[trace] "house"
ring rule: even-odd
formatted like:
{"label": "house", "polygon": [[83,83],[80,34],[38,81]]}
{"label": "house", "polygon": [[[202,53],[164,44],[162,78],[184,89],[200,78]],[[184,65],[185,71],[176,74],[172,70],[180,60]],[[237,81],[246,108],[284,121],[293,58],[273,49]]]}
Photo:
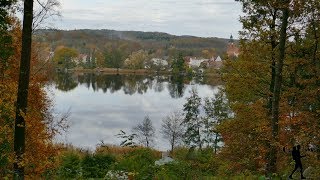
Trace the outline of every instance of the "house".
{"label": "house", "polygon": [[189,67],[200,67],[201,63],[208,61],[208,59],[204,59],[190,58]]}
{"label": "house", "polygon": [[152,58],[151,61],[153,64],[153,65],[158,66],[168,66],[168,62],[166,60],[158,58]]}
{"label": "house", "polygon": [[201,62],[199,67],[206,68],[213,67],[219,69],[220,69],[223,63],[222,62],[222,58],[219,56],[216,58],[213,57],[208,60],[209,59],[205,59],[205,60]]}
{"label": "house", "polygon": [[202,65],[201,63],[201,67],[205,67],[209,68],[208,67],[212,68],[219,69],[222,67],[223,63],[223,61],[221,57],[219,56],[216,58],[214,58],[214,57],[209,60],[205,62],[204,61]]}
{"label": "house", "polygon": [[82,63],[86,63],[87,61],[87,59],[88,55],[84,54],[79,54],[79,56],[78,56],[76,61],[77,65]]}
{"label": "house", "polygon": [[164,68],[168,67],[169,64],[167,60],[159,58],[152,58],[149,62],[145,62],[145,68],[152,68],[160,70],[166,69]]}
{"label": "house", "polygon": [[220,56],[219,56],[213,61],[217,62],[221,62],[222,60]]}

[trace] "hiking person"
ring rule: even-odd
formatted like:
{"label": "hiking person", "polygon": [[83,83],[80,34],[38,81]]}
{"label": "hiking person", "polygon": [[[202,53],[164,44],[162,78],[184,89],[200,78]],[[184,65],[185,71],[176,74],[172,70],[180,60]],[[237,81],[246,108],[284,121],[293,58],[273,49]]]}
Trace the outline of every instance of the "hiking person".
{"label": "hiking person", "polygon": [[292,179],[292,176],[297,169],[300,168],[301,179],[306,179],[303,175],[303,169],[301,159],[302,157],[306,157],[305,156],[301,156],[300,151],[301,147],[299,144],[298,146],[294,146],[292,151],[291,154],[292,152],[292,157],[295,162],[295,167],[291,174],[290,173],[289,179]]}

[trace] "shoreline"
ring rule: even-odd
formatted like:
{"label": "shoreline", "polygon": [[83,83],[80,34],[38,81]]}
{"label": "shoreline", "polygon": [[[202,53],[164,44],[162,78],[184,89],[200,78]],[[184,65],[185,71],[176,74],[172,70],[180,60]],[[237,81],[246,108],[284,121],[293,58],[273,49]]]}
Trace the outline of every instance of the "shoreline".
{"label": "shoreline", "polygon": [[[171,75],[173,74],[169,71],[160,71],[144,69],[129,69],[105,68],[87,69],[73,68],[75,69],[69,69],[68,71],[75,73],[92,73],[111,74],[128,75],[132,74],[139,75]],[[221,78],[221,74],[220,74],[217,72],[212,72],[208,73],[203,73],[203,77],[208,77]]]}
{"label": "shoreline", "polygon": [[136,74],[140,75],[155,74],[161,74],[168,75],[172,73],[168,71],[159,71],[143,69],[129,69],[105,68],[87,69],[80,69],[76,68],[74,69],[70,69],[67,71],[78,73],[95,73],[112,74]]}

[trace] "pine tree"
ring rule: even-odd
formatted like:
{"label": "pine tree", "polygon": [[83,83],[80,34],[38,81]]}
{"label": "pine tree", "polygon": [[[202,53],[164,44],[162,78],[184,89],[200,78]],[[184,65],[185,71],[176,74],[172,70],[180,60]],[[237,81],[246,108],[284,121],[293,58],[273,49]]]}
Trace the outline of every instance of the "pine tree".
{"label": "pine tree", "polygon": [[200,98],[196,89],[192,89],[190,92],[191,96],[187,98],[187,102],[183,105],[183,109],[184,113],[185,116],[182,124],[186,126],[186,130],[184,134],[184,142],[188,145],[192,147],[197,147],[200,149],[202,148],[201,131],[202,126],[202,122],[200,116],[201,98]]}
{"label": "pine tree", "polygon": [[205,99],[205,103],[203,107],[204,107],[205,115],[203,118],[204,129],[203,130],[204,136],[204,140],[207,144],[207,146],[211,146],[212,143],[212,145],[216,154],[219,148],[220,148],[219,144],[222,142],[222,138],[220,133],[218,131],[217,126],[221,124],[223,120],[224,120],[228,119],[231,115],[232,113],[230,108],[228,104],[228,101],[225,94],[223,89],[221,87],[216,95],[215,93],[215,97],[210,99],[208,98]]}

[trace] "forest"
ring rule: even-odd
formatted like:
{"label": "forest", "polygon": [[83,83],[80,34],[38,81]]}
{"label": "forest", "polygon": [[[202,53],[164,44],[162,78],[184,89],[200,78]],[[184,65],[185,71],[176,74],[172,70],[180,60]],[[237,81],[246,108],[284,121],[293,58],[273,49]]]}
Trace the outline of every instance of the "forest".
{"label": "forest", "polygon": [[[213,57],[222,56],[226,54],[227,47],[230,40],[219,38],[205,38],[190,36],[177,36],[164,33],[156,32],[124,31],[106,30],[92,30],[88,29],[76,30],[69,30],[39,29],[34,32],[34,37],[35,41],[40,43],[43,49],[42,52],[46,58],[53,58],[55,67],[71,69],[71,68],[80,67],[85,69],[104,68],[144,69],[145,66],[156,66],[151,69],[165,69],[165,67],[158,67],[162,65],[154,65],[149,61],[153,58],[163,59],[171,64],[177,58],[179,53],[186,57],[203,57],[209,59]],[[239,43],[236,39],[235,43]]]}
{"label": "forest", "polygon": [[197,54],[201,53],[200,49],[211,48],[215,48],[219,54],[225,52],[229,39],[217,38],[206,38],[191,36],[181,36],[171,35],[166,33],[156,32],[126,31],[106,30],[108,29],[97,30],[89,29],[71,30],[39,29],[34,32],[37,41],[49,43],[52,49],[54,49],[58,46],[62,45],[78,49],[80,53],[85,53],[90,45],[94,45],[102,49],[107,43],[117,43],[118,41],[130,44],[136,44],[132,46],[137,46],[147,51],[155,51],[161,48],[164,54],[168,54],[167,50],[171,47],[174,47],[180,50],[184,50],[188,53],[187,55]]}
{"label": "forest", "polygon": [[[54,102],[45,90],[50,78],[48,75],[55,73],[55,69],[47,58],[49,51],[65,49],[69,58],[80,52],[96,53],[101,48],[102,60],[118,59],[113,57],[128,55],[141,49],[166,56],[170,54],[170,47],[180,55],[173,62],[179,69],[184,67],[181,54],[194,55],[201,54],[203,49],[213,49],[217,52],[224,51],[228,40],[218,38],[201,38],[189,36],[175,36],[164,33],[149,33],[134,31],[91,30],[35,30],[38,24],[47,19],[46,17],[59,8],[58,0],[32,1],[0,0],[0,178],[9,179],[88,179],[92,178],[115,179],[284,179],[289,178],[316,179],[320,178],[320,9],[320,0],[273,0],[265,1],[237,0],[233,3],[241,3],[243,13],[240,19],[243,28],[239,33],[240,55],[236,58],[226,58],[223,62],[223,67],[218,73],[224,84],[213,98],[200,99],[196,89],[192,89],[183,106],[183,111],[170,113],[162,121],[161,135],[170,142],[171,148],[168,152],[173,161],[159,165],[154,163],[161,158],[161,152],[151,146],[155,131],[148,115],[133,128],[132,133],[119,130],[117,137],[123,140],[121,144],[110,145],[100,142],[93,151],[55,142],[55,136],[68,130],[68,113],[55,118],[52,111]],[[299,161],[303,163],[303,168],[292,176],[292,171]],[[40,11],[34,11],[35,3],[40,3]],[[17,16],[18,12],[23,13],[23,21]],[[61,88],[70,89],[62,83]],[[115,67],[119,68],[119,62],[115,62]],[[182,76],[172,76],[178,79]],[[69,78],[57,77],[64,80]],[[114,88],[110,84],[107,88]]]}

